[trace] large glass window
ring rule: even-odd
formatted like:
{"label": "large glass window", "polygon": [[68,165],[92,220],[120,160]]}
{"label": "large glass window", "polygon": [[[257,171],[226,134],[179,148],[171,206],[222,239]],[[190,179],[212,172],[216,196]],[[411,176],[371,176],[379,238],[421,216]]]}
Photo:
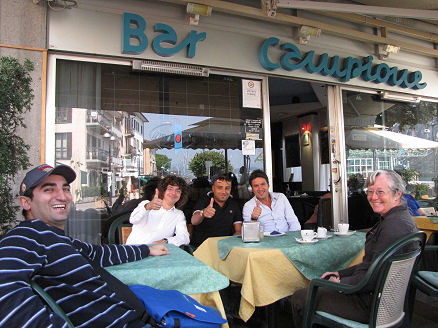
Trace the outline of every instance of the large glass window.
{"label": "large glass window", "polygon": [[[357,176],[366,178],[369,173],[378,169],[388,169],[395,170],[401,174],[407,185],[408,192],[415,196],[422,207],[430,206],[437,193],[437,184],[438,172],[437,161],[438,139],[437,103],[423,101],[417,102],[405,102],[387,101],[374,94],[343,90],[343,105],[347,162],[347,170],[349,181],[349,195],[359,192],[364,187],[357,184]],[[354,208],[352,213],[359,213],[361,209]],[[355,218],[350,217],[350,221]]]}
{"label": "large glass window", "polygon": [[[242,172],[249,172],[258,168],[263,169],[263,143],[262,110],[258,108],[242,108],[242,79],[238,77],[215,75],[207,77],[192,77],[146,72],[133,72],[131,67],[96,63],[82,63],[64,60],[57,60],[56,101],[57,117],[65,117],[66,108],[71,110],[71,124],[65,124],[65,120],[57,121],[57,129],[71,133],[71,142],[75,145],[71,160],[63,161],[58,155],[58,132],[57,137],[57,162],[70,165],[83,176],[82,182],[75,181],[71,187],[76,205],[74,215],[67,228],[72,235],[87,241],[98,242],[96,229],[105,234],[106,228],[102,225],[122,191],[125,197],[124,202],[142,197],[143,186],[151,177],[175,174],[184,177],[193,188],[209,182],[216,174],[232,172],[238,181]],[[251,124],[251,138],[255,139],[255,153],[248,155],[242,153],[242,141],[247,139],[248,124]]]}

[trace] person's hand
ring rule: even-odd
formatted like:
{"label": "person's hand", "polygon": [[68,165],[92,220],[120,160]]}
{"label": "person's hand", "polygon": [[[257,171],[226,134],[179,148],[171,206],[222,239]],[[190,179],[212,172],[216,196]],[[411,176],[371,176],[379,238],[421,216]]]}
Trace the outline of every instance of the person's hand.
{"label": "person's hand", "polygon": [[152,256],[157,256],[166,255],[170,254],[167,248],[167,247],[162,244],[158,244],[160,245],[154,245],[149,247],[151,257]]}
{"label": "person's hand", "polygon": [[325,279],[330,281],[333,282],[339,283],[340,281],[339,273],[337,272],[326,272],[319,278],[321,279]]}
{"label": "person's hand", "polygon": [[161,208],[162,204],[162,198],[161,200],[158,196],[159,192],[158,189],[155,189],[155,194],[153,198],[150,202],[145,205],[145,209],[148,210],[158,210]]}
{"label": "person's hand", "polygon": [[260,201],[258,199],[257,202],[257,206],[253,208],[252,216],[250,216],[254,219],[257,219],[261,214],[262,213],[262,209],[260,205]]}
{"label": "person's hand", "polygon": [[203,216],[206,218],[212,218],[215,214],[216,210],[213,207],[214,201],[214,197],[212,197],[210,203],[203,211]]}

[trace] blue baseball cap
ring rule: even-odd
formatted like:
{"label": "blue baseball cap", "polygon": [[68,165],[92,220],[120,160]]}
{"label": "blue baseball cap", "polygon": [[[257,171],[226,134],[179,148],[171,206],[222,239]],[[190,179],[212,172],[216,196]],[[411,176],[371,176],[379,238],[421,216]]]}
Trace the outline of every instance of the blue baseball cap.
{"label": "blue baseball cap", "polygon": [[64,177],[69,184],[75,180],[76,174],[74,170],[70,167],[66,165],[60,165],[53,167],[47,164],[43,164],[38,166],[27,172],[20,186],[20,196],[25,196],[27,192],[42,182],[46,178],[50,175],[54,174],[59,175]]}

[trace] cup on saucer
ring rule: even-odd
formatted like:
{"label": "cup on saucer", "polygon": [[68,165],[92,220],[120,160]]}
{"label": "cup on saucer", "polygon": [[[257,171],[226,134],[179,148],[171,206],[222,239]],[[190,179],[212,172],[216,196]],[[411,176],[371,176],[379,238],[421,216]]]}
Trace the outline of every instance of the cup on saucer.
{"label": "cup on saucer", "polygon": [[301,236],[303,241],[308,242],[312,241],[313,239],[316,235],[314,231],[312,230],[301,230]]}
{"label": "cup on saucer", "polygon": [[327,238],[327,229],[323,227],[318,227],[317,230],[317,238]]}
{"label": "cup on saucer", "polygon": [[339,223],[338,225],[338,229],[340,234],[347,234],[349,230],[349,224],[347,223]]}

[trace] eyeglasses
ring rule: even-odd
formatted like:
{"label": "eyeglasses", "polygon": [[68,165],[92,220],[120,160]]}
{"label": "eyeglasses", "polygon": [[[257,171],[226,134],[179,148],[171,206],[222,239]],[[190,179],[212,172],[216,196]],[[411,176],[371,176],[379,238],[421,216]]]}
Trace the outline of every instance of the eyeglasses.
{"label": "eyeglasses", "polygon": [[381,197],[388,193],[392,191],[392,190],[387,191],[379,190],[374,190],[368,189],[367,188],[366,193],[368,197],[373,197],[374,193],[375,195],[376,193],[377,197]]}

